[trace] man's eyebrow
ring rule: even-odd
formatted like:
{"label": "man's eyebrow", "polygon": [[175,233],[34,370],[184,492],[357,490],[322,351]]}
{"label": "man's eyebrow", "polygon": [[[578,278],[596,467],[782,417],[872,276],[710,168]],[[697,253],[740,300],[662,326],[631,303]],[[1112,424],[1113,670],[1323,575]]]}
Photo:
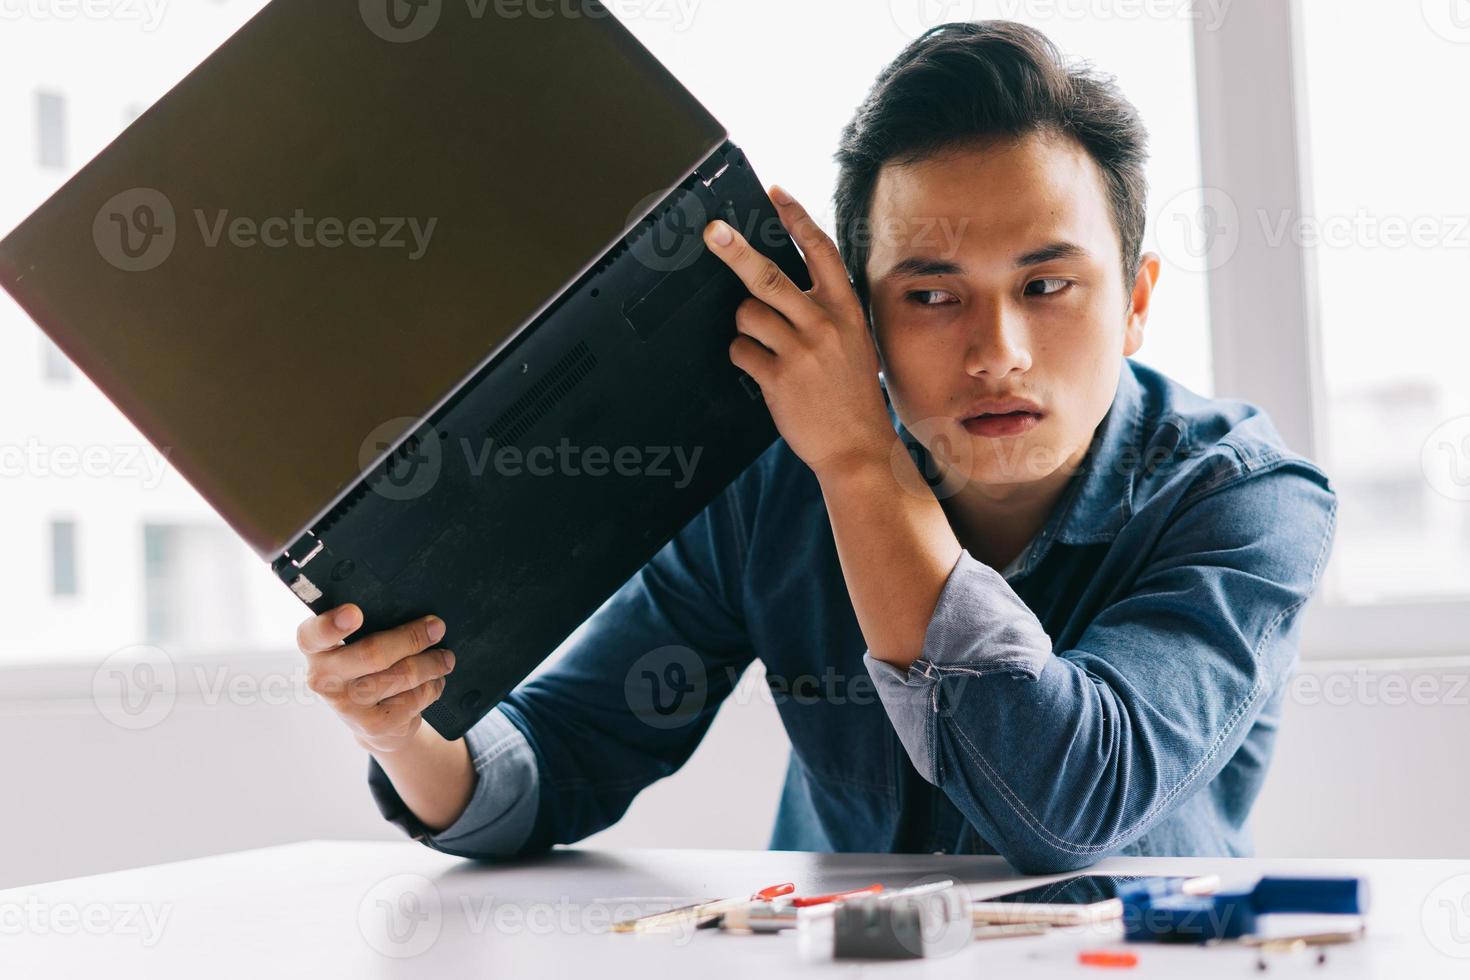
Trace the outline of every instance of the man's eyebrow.
{"label": "man's eyebrow", "polygon": [[962,267],[951,261],[918,257],[909,257],[897,263],[886,273],[882,276],[883,280],[944,275],[957,275],[963,272]]}
{"label": "man's eyebrow", "polygon": [[[900,261],[881,277],[882,281],[944,275],[958,275],[964,272],[963,267],[951,261],[913,256]],[[1024,268],[1060,259],[1080,259],[1089,257],[1090,253],[1083,247],[1073,242],[1057,241],[1017,256],[1014,262],[1015,268]]]}
{"label": "man's eyebrow", "polygon": [[1080,259],[1090,256],[1085,248],[1072,242],[1056,241],[1018,256],[1014,263],[1016,268],[1023,268],[1060,259]]}

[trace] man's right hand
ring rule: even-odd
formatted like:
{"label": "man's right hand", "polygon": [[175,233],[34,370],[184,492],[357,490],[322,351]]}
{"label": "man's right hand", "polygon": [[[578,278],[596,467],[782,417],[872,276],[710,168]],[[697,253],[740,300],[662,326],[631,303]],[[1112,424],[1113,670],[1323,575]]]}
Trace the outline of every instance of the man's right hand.
{"label": "man's right hand", "polygon": [[422,712],[443,693],[446,675],[454,668],[454,654],[446,649],[430,649],[445,635],[445,622],[430,615],[386,631],[343,642],[363,624],[362,611],[352,603],[304,620],[297,632],[298,647],[308,660],[306,685],[336,711],[361,745],[376,756],[396,752],[413,745],[422,725]]}

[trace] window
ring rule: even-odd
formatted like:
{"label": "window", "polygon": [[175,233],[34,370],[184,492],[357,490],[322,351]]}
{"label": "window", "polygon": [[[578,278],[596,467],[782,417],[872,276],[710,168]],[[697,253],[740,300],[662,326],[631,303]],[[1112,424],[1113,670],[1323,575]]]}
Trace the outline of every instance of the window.
{"label": "window", "polygon": [[50,522],[51,575],[51,591],[53,596],[69,597],[78,595],[78,565],[76,523],[69,520],[58,520]]}
{"label": "window", "polygon": [[[1341,509],[1333,589],[1340,601],[1366,603],[1470,596],[1470,389],[1462,367],[1470,361],[1470,315],[1461,290],[1470,263],[1470,199],[1465,192],[1464,160],[1470,155],[1470,129],[1460,123],[1451,97],[1470,88],[1470,6],[1456,1],[1386,4],[1369,0],[1335,0],[1302,4],[1303,79],[1312,168],[1303,221],[1292,222],[1291,233],[1307,237],[1317,271],[1323,386],[1324,458],[1340,485]],[[1363,54],[1372,51],[1371,71]]]}
{"label": "window", "polygon": [[1237,217],[1229,255],[1209,272],[1216,378],[1221,391],[1265,406],[1290,445],[1322,463],[1339,494],[1339,523],[1334,551],[1303,627],[1302,653],[1325,658],[1405,657],[1461,654],[1470,621],[1470,447],[1470,393],[1454,374],[1466,356],[1466,309],[1458,287],[1470,246],[1470,209],[1454,164],[1470,140],[1454,119],[1453,98],[1470,79],[1470,8],[1461,0],[1389,5],[1361,0],[1288,0],[1280,3],[1234,4],[1216,30],[1196,25],[1196,59],[1202,117],[1201,143],[1204,181]]}
{"label": "window", "polygon": [[66,102],[63,96],[49,92],[39,92],[36,99],[37,137],[37,159],[39,167],[52,170],[63,170],[67,167],[66,138]]}
{"label": "window", "polygon": [[[0,293],[0,455],[7,471],[5,509],[18,555],[32,556],[36,575],[16,569],[7,594],[17,609],[31,610],[0,643],[0,665],[94,661],[120,648],[167,638],[170,654],[294,652],[294,628],[307,612],[122,415],[4,293]],[[0,17],[0,77],[12,111],[0,110],[0,234],[21,221],[126,126],[263,6],[266,0],[232,0],[228,3],[169,5],[167,16],[145,25],[133,17]],[[160,528],[146,542],[143,524]]]}
{"label": "window", "polygon": [[216,649],[238,646],[241,637],[248,634],[244,607],[235,600],[245,590],[245,566],[238,561],[237,543],[229,529],[217,524],[177,525],[144,524],[143,533],[145,614],[144,642],[169,648]]}

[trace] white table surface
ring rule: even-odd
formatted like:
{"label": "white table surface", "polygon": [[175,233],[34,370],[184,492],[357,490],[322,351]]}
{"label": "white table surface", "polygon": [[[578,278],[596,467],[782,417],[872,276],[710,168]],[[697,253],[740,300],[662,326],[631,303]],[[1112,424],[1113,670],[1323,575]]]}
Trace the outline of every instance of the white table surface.
{"label": "white table surface", "polygon": [[[976,942],[940,960],[832,962],[829,949],[806,934],[746,935],[685,929],[657,934],[612,934],[607,925],[626,900],[736,895],[789,879],[808,895],[880,881],[892,887],[939,874],[967,883],[976,899],[1011,890],[1017,877],[997,858],[911,855],[825,855],[784,852],[636,850],[562,850],[527,863],[495,867],[455,860],[414,843],[311,842],[0,891],[0,978],[117,977],[274,980],[287,977],[577,978],[732,977],[759,980],[781,976],[1087,977],[1097,975],[1191,978],[1258,976],[1254,951],[1230,945],[1210,948],[1127,945],[1100,931]],[[1374,890],[1366,940],[1331,950],[1325,967],[1304,956],[1273,957],[1269,977],[1414,979],[1440,976],[1470,978],[1470,861],[1151,859],[1109,859],[1090,871],[1155,874],[1219,874],[1228,882],[1270,874],[1365,875]],[[1141,956],[1138,967],[1125,971],[1083,967],[1076,962],[1078,950],[1127,947]]]}

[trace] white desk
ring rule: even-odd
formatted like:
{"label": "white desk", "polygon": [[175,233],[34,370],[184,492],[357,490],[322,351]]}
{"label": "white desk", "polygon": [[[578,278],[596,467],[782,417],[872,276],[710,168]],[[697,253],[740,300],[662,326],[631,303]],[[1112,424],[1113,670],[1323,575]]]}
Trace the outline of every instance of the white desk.
{"label": "white desk", "polygon": [[[242,978],[276,980],[289,977],[574,978],[732,977],[761,980],[782,976],[1084,977],[1122,973],[1077,965],[1079,949],[1123,945],[1095,933],[977,942],[944,959],[862,963],[824,959],[796,934],[740,935],[710,931],[631,935],[606,931],[617,904],[598,904],[608,898],[737,895],[789,879],[807,894],[881,882],[895,886],[938,873],[968,883],[975,898],[1006,892],[1015,878],[998,858],[717,851],[561,851],[527,864],[496,868],[457,861],[413,843],[311,842],[0,892],[0,976],[22,980],[53,977]],[[1111,859],[1090,870],[1115,873],[1220,874],[1228,880],[1268,874],[1361,874],[1370,878],[1375,897],[1366,941],[1332,949],[1324,968],[1305,957],[1273,958],[1270,977],[1360,978],[1470,977],[1470,861],[1226,861],[1206,859]],[[1254,952],[1239,947],[1143,947],[1133,977],[1257,977]]]}

